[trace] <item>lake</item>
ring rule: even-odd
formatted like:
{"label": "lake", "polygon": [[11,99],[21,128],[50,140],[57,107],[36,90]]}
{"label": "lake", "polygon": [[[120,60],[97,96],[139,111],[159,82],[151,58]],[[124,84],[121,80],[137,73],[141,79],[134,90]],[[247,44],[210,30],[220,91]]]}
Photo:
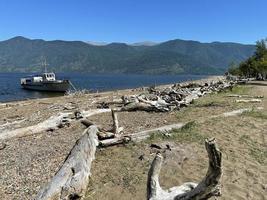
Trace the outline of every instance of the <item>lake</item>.
{"label": "lake", "polygon": [[[124,89],[140,87],[144,86],[157,85],[176,83],[185,81],[201,79],[208,76],[196,75],[140,75],[118,74],[90,74],[68,73],[58,73],[57,78],[62,78],[71,80],[71,81],[77,89],[85,89],[93,91],[106,91],[120,89]],[[6,102],[10,101],[37,98],[41,98],[57,96],[63,95],[64,94],[56,93],[42,92],[25,90],[21,88],[20,83],[20,78],[31,74],[27,73],[0,73],[0,102]]]}

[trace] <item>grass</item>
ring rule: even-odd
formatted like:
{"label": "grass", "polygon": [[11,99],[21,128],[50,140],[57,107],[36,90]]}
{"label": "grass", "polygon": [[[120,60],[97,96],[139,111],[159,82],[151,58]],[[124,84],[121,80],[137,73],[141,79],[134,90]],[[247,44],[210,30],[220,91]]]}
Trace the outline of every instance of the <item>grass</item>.
{"label": "grass", "polygon": [[187,123],[183,126],[182,127],[181,129],[177,129],[176,132],[180,132],[183,133],[188,132],[192,132],[194,129],[195,131],[195,129],[197,125],[195,121],[191,121]]}
{"label": "grass", "polygon": [[249,153],[251,157],[252,157],[261,164],[266,164],[267,155],[267,151],[266,148],[254,141],[247,135],[244,135],[240,137],[239,140],[241,143],[246,144],[249,149]]}
{"label": "grass", "polygon": [[[181,121],[185,121],[190,119],[192,115],[197,114],[203,110],[211,108],[213,110],[217,110],[215,111],[224,110],[222,109],[226,108],[229,110],[233,110],[242,108],[245,105],[241,103],[235,103],[234,98],[230,98],[226,96],[229,95],[234,94],[238,95],[242,95],[251,93],[252,86],[237,85],[230,90],[226,90],[220,93],[212,93],[193,101],[192,104],[185,108],[183,108],[179,111],[176,114],[177,119]],[[201,117],[200,115],[197,116]]]}
{"label": "grass", "polygon": [[238,85],[234,87],[233,87],[231,91],[228,92],[228,93],[241,95],[248,94],[250,89],[251,89],[251,87],[239,85]]}
{"label": "grass", "polygon": [[148,140],[149,141],[166,140],[172,140],[178,142],[185,143],[189,143],[194,142],[202,144],[206,137],[198,133],[197,128],[197,124],[195,121],[191,121],[187,123],[181,128],[180,129],[176,129],[166,134],[163,134],[155,133],[150,136]]}
{"label": "grass", "polygon": [[190,115],[194,110],[192,109],[194,108],[190,106],[188,107],[183,108],[175,113],[176,114],[176,118],[180,121],[184,121],[182,120],[191,116]]}
{"label": "grass", "polygon": [[255,118],[266,119],[267,119],[267,113],[265,112],[253,110],[249,111],[247,111],[243,113],[242,112],[242,116],[247,116]]}
{"label": "grass", "polygon": [[195,101],[194,104],[195,107],[223,107],[227,106],[227,103],[220,100],[210,99],[204,99],[206,100],[199,101]]}

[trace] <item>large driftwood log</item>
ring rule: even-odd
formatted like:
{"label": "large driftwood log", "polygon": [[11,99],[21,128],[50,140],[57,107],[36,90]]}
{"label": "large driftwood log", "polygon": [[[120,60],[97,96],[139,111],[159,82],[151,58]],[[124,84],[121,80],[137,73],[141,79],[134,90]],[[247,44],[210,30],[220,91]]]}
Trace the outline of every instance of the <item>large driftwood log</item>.
{"label": "large driftwood log", "polygon": [[159,134],[166,133],[172,130],[181,128],[181,127],[185,125],[182,123],[177,123],[179,124],[175,124],[163,126],[158,128],[152,129],[147,130],[131,134],[123,135],[122,136],[110,139],[103,140],[99,142],[99,146],[104,147],[112,146],[115,145],[120,144],[127,143],[130,141],[136,141],[136,142],[149,138],[151,134]]}
{"label": "large driftwood log", "polygon": [[130,103],[126,105],[121,108],[121,111],[127,111],[131,112],[132,111],[145,111],[150,112],[152,111],[156,112],[161,111],[159,112],[164,112],[169,111],[164,108],[163,111],[161,108],[160,111],[157,107],[150,105],[152,104],[148,104],[143,102],[132,102],[134,103]]}
{"label": "large driftwood log", "polygon": [[205,144],[209,159],[209,167],[206,175],[203,179],[199,184],[193,183],[186,183],[180,186],[171,188],[168,190],[163,190],[160,185],[159,180],[159,176],[163,159],[163,157],[159,154],[157,154],[152,164],[148,174],[147,189],[147,199],[150,200],[201,200],[208,199],[213,196],[218,196],[221,194],[220,189],[220,181],[222,173],[222,157],[221,153],[217,147],[215,139],[210,139],[212,140],[206,139]]}
{"label": "large driftwood log", "polygon": [[[65,113],[60,113],[54,116],[52,116],[46,120],[42,122],[35,125],[30,126],[13,130],[7,130],[0,132],[0,140],[10,139],[16,137],[21,137],[34,134],[53,129],[56,129],[63,126],[65,124],[67,124],[74,120],[70,118],[72,112],[67,112]],[[82,111],[81,114],[84,117],[89,117],[94,115],[112,111],[109,109],[92,109],[94,110]]]}
{"label": "large driftwood log", "polygon": [[89,180],[90,173],[92,161],[95,159],[95,154],[96,148],[98,144],[97,133],[98,130],[96,126],[91,126],[87,129],[86,129],[82,137],[78,140],[73,148],[67,157],[65,161],[59,170],[48,184],[44,188],[40,190],[35,200],[74,200],[81,199],[85,193]]}
{"label": "large driftwood log", "polygon": [[4,124],[1,124],[0,127],[0,132],[3,130],[7,130],[14,126],[15,124],[15,126],[25,121],[27,119],[20,119],[18,120],[17,120],[10,122],[9,121]]}
{"label": "large driftwood log", "polygon": [[[37,133],[51,129],[55,129],[56,128],[61,124],[62,124],[62,120],[63,121],[72,113],[61,113],[55,116],[52,116],[48,119],[36,125],[31,126],[23,128],[19,128],[14,130],[3,131],[0,135],[0,140],[9,139],[15,137],[20,137]],[[67,121],[64,122],[67,123]]]}

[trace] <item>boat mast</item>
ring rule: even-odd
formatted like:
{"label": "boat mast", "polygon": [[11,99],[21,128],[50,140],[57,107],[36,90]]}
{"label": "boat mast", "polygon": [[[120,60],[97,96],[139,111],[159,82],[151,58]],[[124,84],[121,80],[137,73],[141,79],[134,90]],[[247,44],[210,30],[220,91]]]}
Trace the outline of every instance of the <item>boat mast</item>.
{"label": "boat mast", "polygon": [[45,73],[47,73],[47,65],[50,65],[48,64],[47,64],[46,59],[45,57],[43,61],[42,62],[43,67],[44,65]]}

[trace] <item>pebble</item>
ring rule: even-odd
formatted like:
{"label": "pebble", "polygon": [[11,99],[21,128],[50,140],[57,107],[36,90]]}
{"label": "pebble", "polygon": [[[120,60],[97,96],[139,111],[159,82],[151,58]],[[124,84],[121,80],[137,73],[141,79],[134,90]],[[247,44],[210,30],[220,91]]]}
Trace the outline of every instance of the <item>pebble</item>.
{"label": "pebble", "polygon": [[4,143],[0,143],[0,150],[2,150],[6,148],[6,144]]}

